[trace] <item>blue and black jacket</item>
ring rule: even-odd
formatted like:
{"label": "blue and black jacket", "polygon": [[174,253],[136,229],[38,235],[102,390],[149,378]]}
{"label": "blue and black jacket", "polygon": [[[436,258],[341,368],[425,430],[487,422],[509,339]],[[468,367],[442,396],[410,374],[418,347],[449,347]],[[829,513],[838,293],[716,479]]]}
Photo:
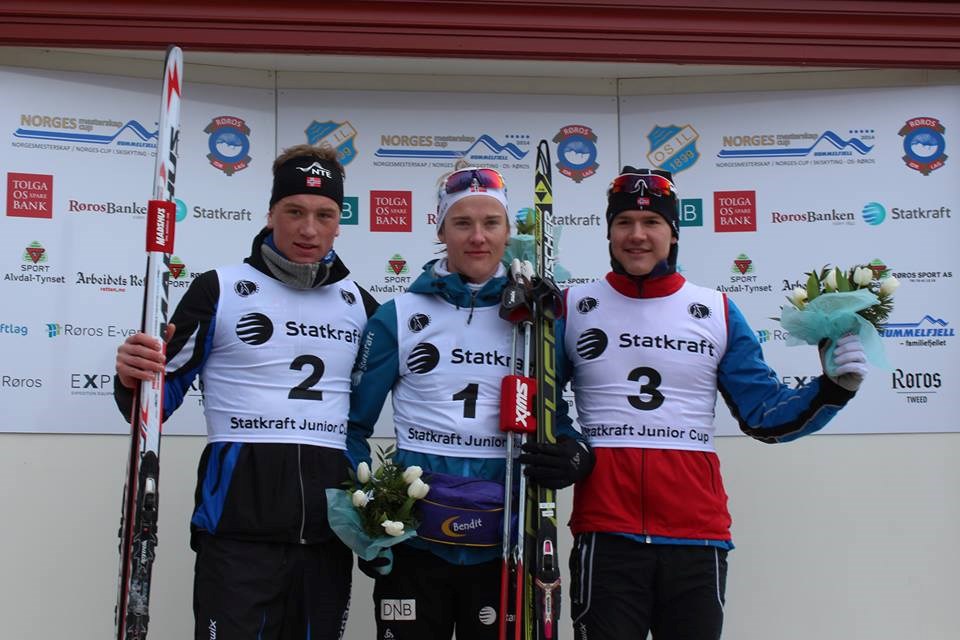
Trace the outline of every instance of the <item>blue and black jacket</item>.
{"label": "blue and black jacket", "polygon": [[[240,540],[311,544],[327,540],[333,535],[327,523],[325,488],[341,486],[347,478],[348,463],[343,451],[324,447],[286,443],[258,443],[219,442],[206,444],[200,459],[195,496],[195,508],[191,520],[192,545],[196,550],[196,533],[207,533]],[[170,320],[177,328],[167,346],[167,368],[164,390],[164,421],[180,406],[211,354],[220,289],[216,270],[210,270],[200,275],[192,282]],[[270,241],[270,231],[264,228],[254,240],[250,256],[244,261],[259,271],[273,277],[261,256],[261,244]],[[343,280],[350,272],[337,256],[327,270],[319,272],[317,286],[326,286]],[[133,393],[115,378],[114,395],[118,408],[128,418],[132,409]],[[367,316],[371,316],[379,304],[368,292],[360,288]]]}

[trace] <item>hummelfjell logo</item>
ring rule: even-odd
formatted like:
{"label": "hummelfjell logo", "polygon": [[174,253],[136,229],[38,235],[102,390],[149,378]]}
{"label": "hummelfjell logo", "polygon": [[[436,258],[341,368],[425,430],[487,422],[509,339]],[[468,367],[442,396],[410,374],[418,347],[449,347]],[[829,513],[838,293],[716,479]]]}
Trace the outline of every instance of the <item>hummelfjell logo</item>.
{"label": "hummelfjell logo", "polygon": [[430,343],[422,342],[412,349],[407,359],[407,367],[412,373],[419,374],[424,374],[433,370],[439,364],[439,352],[436,346]]}
{"label": "hummelfjell logo", "polygon": [[557,144],[557,151],[558,161],[556,165],[560,173],[578,183],[587,178],[594,175],[599,165],[597,161],[597,137],[590,127],[579,125],[568,125],[561,128],[559,132],[553,137],[552,141]]}
{"label": "hummelfjell logo", "polygon": [[700,319],[705,319],[710,317],[711,313],[710,309],[707,305],[700,303],[692,303],[688,308],[688,312],[693,318]]}
{"label": "hummelfjell logo", "polygon": [[30,262],[34,264],[45,263],[48,259],[46,251],[39,242],[35,241],[26,247],[22,259],[23,262]]}
{"label": "hummelfjell logo", "polygon": [[349,305],[354,305],[356,302],[356,296],[351,292],[344,289],[340,289],[340,293],[343,300]]}
{"label": "hummelfjell logo", "polygon": [[605,333],[601,330],[597,328],[592,328],[584,331],[578,338],[576,349],[579,356],[586,360],[592,360],[598,358],[606,349],[608,345],[608,339]]}
{"label": "hummelfjell logo", "polygon": [[260,313],[252,312],[241,317],[236,326],[236,333],[239,339],[245,343],[251,345],[256,346],[264,344],[272,337],[273,331],[273,325],[269,317]]}
{"label": "hummelfjell logo", "polygon": [[588,313],[598,308],[599,305],[598,300],[592,297],[586,297],[577,302],[577,308],[576,306],[578,312],[582,314]]}
{"label": "hummelfjell logo", "polygon": [[235,293],[241,297],[247,297],[256,293],[260,290],[255,282],[247,280],[238,280],[234,286]]}
{"label": "hummelfjell logo", "polygon": [[354,160],[357,154],[355,143],[357,132],[350,122],[346,121],[338,123],[331,120],[321,122],[315,120],[307,127],[305,131],[308,142],[313,145],[332,148],[336,150],[341,164],[345,166]]}
{"label": "hummelfjell logo", "polygon": [[681,126],[672,124],[664,127],[656,126],[648,133],[647,137],[649,142],[650,150],[647,156],[650,163],[661,169],[676,173],[689,168],[694,165],[700,156],[696,146],[699,135],[691,125],[687,124]]}
{"label": "hummelfjell logo", "polygon": [[220,116],[214,118],[204,129],[205,133],[209,134],[208,143],[209,153],[206,157],[212,166],[229,176],[248,167],[252,159],[249,155],[250,145],[249,137],[250,129],[243,119],[233,116]]}
{"label": "hummelfjell logo", "polygon": [[918,117],[907,120],[898,132],[903,139],[903,147],[905,154],[902,159],[908,167],[919,172],[923,175],[927,176],[933,171],[943,167],[948,157],[945,153],[946,144],[944,136],[945,128],[938,119],[930,117]]}
{"label": "hummelfjell logo", "polygon": [[865,204],[862,210],[862,216],[865,222],[872,226],[877,226],[884,222],[886,215],[886,210],[884,206],[876,201]]}
{"label": "hummelfjell logo", "polygon": [[428,315],[421,313],[416,313],[411,315],[408,321],[409,330],[415,333],[424,330],[430,323],[430,319]]}

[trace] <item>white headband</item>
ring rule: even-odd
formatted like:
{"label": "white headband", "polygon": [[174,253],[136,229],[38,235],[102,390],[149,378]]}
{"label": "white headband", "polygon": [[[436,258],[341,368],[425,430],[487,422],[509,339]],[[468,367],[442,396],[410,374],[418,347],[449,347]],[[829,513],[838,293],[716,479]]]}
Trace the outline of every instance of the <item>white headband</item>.
{"label": "white headband", "polygon": [[505,190],[487,188],[480,186],[475,186],[468,189],[449,194],[445,190],[441,189],[439,196],[438,213],[437,218],[436,229],[439,234],[444,220],[449,209],[456,203],[465,198],[475,196],[486,196],[495,199],[503,206],[505,211],[509,212],[508,203]]}

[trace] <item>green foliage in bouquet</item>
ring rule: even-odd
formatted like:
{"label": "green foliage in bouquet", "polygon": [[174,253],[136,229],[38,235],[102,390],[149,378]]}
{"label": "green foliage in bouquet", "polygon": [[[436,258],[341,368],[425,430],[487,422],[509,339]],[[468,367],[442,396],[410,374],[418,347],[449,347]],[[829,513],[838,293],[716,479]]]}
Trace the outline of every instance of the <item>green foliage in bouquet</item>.
{"label": "green foliage in bouquet", "polygon": [[372,473],[366,463],[361,463],[356,472],[350,471],[347,491],[354,506],[360,515],[364,532],[373,538],[385,535],[400,536],[406,531],[414,531],[419,524],[412,514],[414,503],[425,496],[429,490],[429,486],[421,480],[422,470],[415,465],[402,470],[392,459],[397,450],[391,445],[385,450],[378,446],[377,457],[379,464]]}
{"label": "green foliage in bouquet", "polygon": [[886,276],[884,270],[875,269],[868,265],[858,265],[842,272],[840,268],[826,265],[818,271],[814,270],[803,274],[807,276],[805,286],[796,288],[787,296],[787,300],[798,310],[802,310],[820,296],[836,293],[844,293],[865,290],[876,295],[877,303],[856,312],[869,322],[880,332],[893,308],[893,292],[900,284],[894,276]]}

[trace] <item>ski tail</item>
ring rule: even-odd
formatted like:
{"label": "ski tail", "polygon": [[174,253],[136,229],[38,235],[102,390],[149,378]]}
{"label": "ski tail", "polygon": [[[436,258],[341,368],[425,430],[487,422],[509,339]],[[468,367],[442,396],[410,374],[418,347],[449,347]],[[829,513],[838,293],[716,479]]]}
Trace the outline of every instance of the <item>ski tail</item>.
{"label": "ski tail", "polygon": [[[553,281],[556,258],[550,150],[547,140],[541,140],[537,148],[535,194],[538,285],[535,289],[534,349],[535,379],[538,392],[536,398],[536,416],[537,432],[527,437],[537,442],[556,443],[555,420],[558,395],[555,353],[556,289]],[[560,614],[560,576],[557,555],[556,491],[529,482],[527,487],[526,560],[528,571],[525,589],[525,637],[529,640],[551,640],[557,637],[557,624]]]}
{"label": "ski tail", "polygon": [[[152,569],[157,541],[159,451],[162,417],[164,375],[161,371],[150,381],[142,382],[135,395],[131,423],[129,455],[120,529],[120,566],[117,602],[115,612],[116,636],[118,640],[143,640],[147,632]],[[182,50],[171,45],[165,59],[155,168],[147,218],[146,241],[147,262],[144,298],[141,321],[141,331],[163,342],[169,311],[170,256],[173,251],[176,210],[174,190],[180,131],[181,85],[183,70]]]}

